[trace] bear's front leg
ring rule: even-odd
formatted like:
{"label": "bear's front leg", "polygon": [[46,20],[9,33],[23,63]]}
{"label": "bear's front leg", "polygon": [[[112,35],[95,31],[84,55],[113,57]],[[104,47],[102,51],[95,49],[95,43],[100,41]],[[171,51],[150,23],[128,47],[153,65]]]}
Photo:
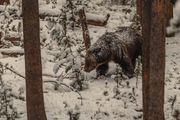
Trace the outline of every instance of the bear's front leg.
{"label": "bear's front leg", "polygon": [[123,73],[129,77],[130,78],[132,78],[134,75],[134,64],[133,66],[134,62],[133,64],[131,60],[129,57],[124,57],[122,61],[121,60],[120,65],[122,68]]}
{"label": "bear's front leg", "polygon": [[105,75],[107,73],[108,69],[109,68],[108,63],[104,63],[106,64],[103,64],[97,67],[96,70],[96,77],[98,77],[102,75]]}

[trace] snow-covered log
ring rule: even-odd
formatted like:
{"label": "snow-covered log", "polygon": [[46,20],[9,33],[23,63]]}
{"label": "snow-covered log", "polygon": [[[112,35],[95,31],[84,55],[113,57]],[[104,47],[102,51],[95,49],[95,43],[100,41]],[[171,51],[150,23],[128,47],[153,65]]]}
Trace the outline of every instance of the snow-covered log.
{"label": "snow-covered log", "polygon": [[20,36],[5,36],[4,39],[12,42],[20,41]]}
{"label": "snow-covered log", "polygon": [[[39,17],[41,18],[45,18],[46,16],[51,17],[57,17],[61,14],[61,10],[57,9],[48,9],[44,6],[45,7],[40,7],[39,10]],[[1,5],[0,6],[0,13],[5,11],[6,10],[7,11],[11,14],[16,14],[18,10],[19,12],[19,9],[17,7],[8,5],[9,6]],[[22,15],[22,11],[20,11],[20,15]]]}
{"label": "snow-covered log", "polygon": [[44,18],[48,16],[49,17],[57,17],[61,14],[61,10],[59,9],[54,9],[56,8],[52,9],[48,9],[45,7],[40,7],[39,10],[39,17],[43,19]]}
{"label": "snow-covered log", "polygon": [[8,48],[0,49],[0,52],[1,54],[7,56],[5,55],[10,56],[11,56],[15,57],[19,55],[23,55],[24,54],[24,50],[22,48],[18,47],[11,47],[13,48]]}
{"label": "snow-covered log", "polygon": [[107,14],[106,16],[94,14],[88,13],[86,13],[86,18],[88,26],[89,25],[99,26],[103,26],[107,25],[108,19],[109,21],[110,14]]}
{"label": "snow-covered log", "polygon": [[13,45],[18,46],[22,43],[21,38],[21,34],[17,33],[18,32],[13,32],[13,33],[5,35],[4,38],[4,40],[11,42]]}
{"label": "snow-covered log", "polygon": [[[105,15],[101,15],[89,13],[84,14],[86,15],[86,20],[88,25],[101,26],[106,26],[110,16],[110,14]],[[78,18],[78,22],[80,22],[80,18]]]}
{"label": "snow-covered log", "polygon": [[[15,57],[19,55],[24,55],[24,49],[20,47],[13,47],[11,48],[1,48],[0,50],[0,54],[7,56],[14,56]],[[41,50],[43,54],[44,53],[45,53],[49,55],[53,55],[53,56],[58,54],[59,52],[59,51],[45,50]]]}
{"label": "snow-covered log", "polygon": [[[86,18],[88,26],[89,25],[99,26],[103,26],[107,25],[108,19],[109,21],[110,14],[105,15],[101,15],[89,13],[86,13]],[[39,16],[42,20],[43,19],[46,17],[57,17],[61,14],[61,10],[59,9],[53,8],[55,9],[48,9],[44,6],[45,7],[40,7],[39,10]],[[12,6],[8,5],[7,7],[4,5],[0,5],[0,13],[6,11],[4,10],[9,10],[7,11],[11,14],[16,14],[17,12],[18,11],[19,11],[17,7]],[[20,15],[22,15],[22,11],[21,10]],[[80,22],[80,19],[77,21]]]}

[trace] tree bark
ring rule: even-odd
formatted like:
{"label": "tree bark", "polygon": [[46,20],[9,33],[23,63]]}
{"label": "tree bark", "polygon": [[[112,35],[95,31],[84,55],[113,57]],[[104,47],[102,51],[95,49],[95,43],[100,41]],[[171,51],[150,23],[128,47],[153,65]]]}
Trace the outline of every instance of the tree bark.
{"label": "tree bark", "polygon": [[43,93],[42,80],[42,68],[41,61],[40,42],[40,34],[39,17],[39,13],[38,0],[24,0],[22,1],[23,7],[23,25],[24,39],[25,59],[25,65],[26,73],[25,71],[26,77],[26,92],[27,110],[27,114],[28,120],[47,120],[45,112],[44,103]]}
{"label": "tree bark", "polygon": [[164,120],[164,86],[165,66],[165,19],[164,13],[165,9],[165,1],[163,0],[143,0],[142,3],[142,24],[143,40],[144,38],[143,45],[143,55],[142,59],[143,63],[143,104],[144,120]]}
{"label": "tree bark", "polygon": [[83,37],[85,45],[86,51],[90,46],[91,45],[90,38],[88,29],[87,20],[86,22],[86,17],[84,9],[85,8],[81,9],[80,8],[79,15],[81,24],[83,32]]}

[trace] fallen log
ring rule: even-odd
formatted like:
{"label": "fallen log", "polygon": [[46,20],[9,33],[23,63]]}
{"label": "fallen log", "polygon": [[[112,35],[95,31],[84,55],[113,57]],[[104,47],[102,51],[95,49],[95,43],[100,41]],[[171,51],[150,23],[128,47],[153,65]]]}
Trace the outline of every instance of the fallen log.
{"label": "fallen log", "polygon": [[19,33],[14,32],[13,34],[8,34],[4,36],[4,40],[11,42],[13,45],[18,46],[22,43],[21,36]]}
{"label": "fallen log", "polygon": [[[106,26],[108,21],[110,17],[110,14],[105,15],[101,15],[89,13],[86,13],[86,17],[87,23],[88,25],[101,26]],[[43,19],[46,17],[59,17],[61,13],[62,12],[58,9],[48,9],[44,6],[42,7],[40,7],[39,10],[39,16],[42,20]],[[19,9],[17,7],[11,6],[10,5],[6,7],[7,6],[1,5],[0,6],[0,13],[5,11],[5,9],[8,10],[9,14],[10,12],[10,16],[12,14],[16,14]],[[77,22],[80,23],[80,18],[77,18]],[[21,10],[20,16],[22,15],[22,11]]]}
{"label": "fallen log", "polygon": [[[61,13],[62,12],[58,9],[48,9],[44,6],[42,7],[40,7],[39,10],[39,17],[43,19],[46,17],[58,17]],[[16,7],[10,5],[6,6],[4,5],[0,5],[0,13],[4,12],[5,10],[9,12],[10,15],[15,14],[17,14],[17,10],[18,11],[20,10]],[[20,11],[20,16],[22,16],[22,11]]]}
{"label": "fallen log", "polygon": [[[0,50],[0,54],[5,55],[3,56],[7,56],[16,57],[20,55],[24,55],[24,49],[20,47],[14,47],[10,48],[1,48]],[[54,56],[58,54],[59,52],[57,49],[56,51],[54,50],[55,51],[49,50],[41,50],[42,53],[45,53],[49,55],[53,55]]]}
{"label": "fallen log", "polygon": [[94,14],[88,13],[86,13],[86,20],[88,25],[101,26],[106,26],[108,21],[110,17],[110,14],[107,14],[106,16]]}
{"label": "fallen log", "polygon": [[53,8],[55,9],[48,9],[45,7],[40,7],[39,10],[39,16],[42,20],[43,19],[46,17],[59,17],[61,13],[61,10],[57,9]]}
{"label": "fallen log", "polygon": [[18,47],[14,47],[12,48],[6,48],[0,49],[0,53],[5,56],[9,56],[16,57],[20,55],[24,55],[24,50]]}

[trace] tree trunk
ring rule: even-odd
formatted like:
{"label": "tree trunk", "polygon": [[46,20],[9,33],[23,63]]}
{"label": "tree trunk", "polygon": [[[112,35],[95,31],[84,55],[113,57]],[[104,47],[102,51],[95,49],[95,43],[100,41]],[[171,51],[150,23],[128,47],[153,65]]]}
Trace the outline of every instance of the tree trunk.
{"label": "tree trunk", "polygon": [[143,45],[143,58],[142,56],[143,64],[143,104],[144,120],[164,120],[164,86],[165,66],[165,19],[164,13],[165,9],[165,1],[163,0],[143,0],[142,3],[142,24],[143,40],[144,38]]}
{"label": "tree trunk", "polygon": [[22,1],[23,5],[23,25],[24,39],[25,59],[25,65],[26,73],[25,71],[26,77],[26,92],[27,110],[27,114],[28,120],[46,120],[46,118],[44,106],[43,92],[42,81],[42,70],[41,61],[40,42],[40,36],[39,17],[39,13],[38,0],[24,0]]}
{"label": "tree trunk", "polygon": [[85,45],[86,50],[89,48],[91,43],[90,40],[89,34],[88,27],[86,19],[86,17],[84,9],[85,8],[81,9],[80,8],[79,15],[80,21],[82,28],[83,33],[83,37]]}

